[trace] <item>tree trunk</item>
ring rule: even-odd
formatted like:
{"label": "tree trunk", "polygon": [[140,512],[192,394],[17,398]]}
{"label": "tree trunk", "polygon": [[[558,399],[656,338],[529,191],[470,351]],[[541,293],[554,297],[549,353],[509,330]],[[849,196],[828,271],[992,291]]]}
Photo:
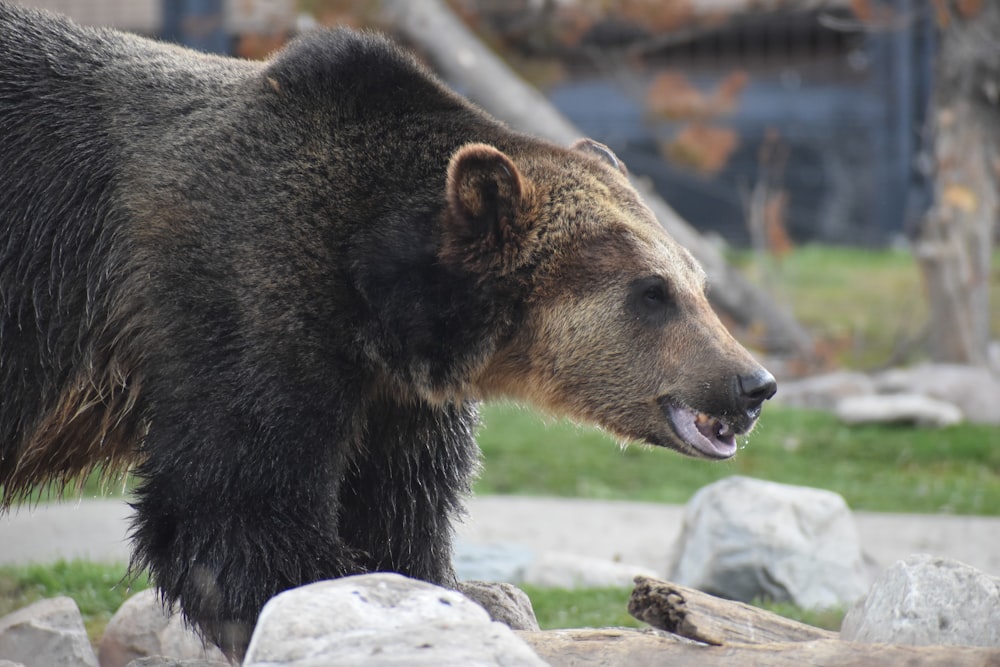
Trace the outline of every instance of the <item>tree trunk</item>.
{"label": "tree trunk", "polygon": [[[427,55],[444,78],[459,86],[468,97],[494,115],[516,129],[566,145],[582,136],[581,132],[563,116],[536,90],[521,80],[507,65],[484,46],[440,0],[381,0],[383,15],[387,22]],[[813,352],[810,337],[787,310],[778,305],[765,291],[749,282],[726,262],[721,253],[669,207],[644,180],[633,176],[633,183],[666,231],[691,252],[706,270],[709,278],[709,297],[715,307],[757,338],[752,343],[769,352],[793,355],[811,360]]]}
{"label": "tree trunk", "polygon": [[936,182],[935,203],[925,219],[915,249],[924,280],[930,311],[929,348],[934,361],[976,364],[986,363],[990,332],[989,301],[990,266],[998,207],[998,176],[1000,172],[997,149],[1000,138],[1000,110],[997,105],[1000,89],[1000,55],[996,41],[1000,31],[1000,3],[958,3],[940,0],[936,4],[942,31],[934,96]]}

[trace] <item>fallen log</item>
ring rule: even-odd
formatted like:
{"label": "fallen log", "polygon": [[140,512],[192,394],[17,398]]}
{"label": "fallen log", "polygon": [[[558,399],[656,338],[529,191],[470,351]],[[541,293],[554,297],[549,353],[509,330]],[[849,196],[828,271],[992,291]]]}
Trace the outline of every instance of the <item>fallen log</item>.
{"label": "fallen log", "polygon": [[[582,132],[563,116],[535,89],[526,83],[474,36],[446,5],[438,0],[381,0],[382,14],[387,24],[421,50],[445,79],[459,86],[469,98],[514,128],[566,145],[582,136]],[[793,355],[806,359],[812,358],[813,348],[810,337],[788,311],[777,304],[764,290],[749,282],[726,262],[721,253],[684,220],[641,178],[632,176],[633,183],[664,228],[694,255],[706,270],[709,278],[709,297],[715,307],[745,329],[755,332],[754,344],[769,352]]]}
{"label": "fallen log", "polygon": [[553,667],[618,667],[622,665],[669,665],[673,667],[732,667],[736,665],[766,665],[770,667],[869,667],[874,664],[913,667],[1000,667],[1000,650],[980,647],[936,646],[904,646],[847,642],[834,639],[749,645],[710,646],[667,637],[648,631],[623,628],[521,631],[518,635],[527,642],[539,656]]}
{"label": "fallen log", "polygon": [[638,575],[628,605],[630,615],[654,627],[703,643],[717,646],[735,644],[753,645],[780,642],[797,642],[836,639],[838,634],[783,617],[773,613],[744,603],[727,600],[670,582]]}

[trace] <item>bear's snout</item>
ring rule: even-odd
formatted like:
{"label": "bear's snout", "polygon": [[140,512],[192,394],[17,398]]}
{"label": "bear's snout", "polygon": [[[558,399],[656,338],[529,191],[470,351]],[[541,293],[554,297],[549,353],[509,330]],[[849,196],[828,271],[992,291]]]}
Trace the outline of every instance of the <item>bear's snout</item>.
{"label": "bear's snout", "polygon": [[736,379],[736,391],[737,399],[742,409],[750,420],[754,421],[759,417],[763,402],[774,396],[777,390],[777,383],[772,374],[762,367],[752,373],[738,375]]}

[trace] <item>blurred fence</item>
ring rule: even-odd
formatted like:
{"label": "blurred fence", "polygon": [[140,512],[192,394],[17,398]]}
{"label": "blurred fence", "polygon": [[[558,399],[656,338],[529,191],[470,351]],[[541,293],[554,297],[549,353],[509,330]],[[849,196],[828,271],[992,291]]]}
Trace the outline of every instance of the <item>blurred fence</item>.
{"label": "blurred fence", "polygon": [[778,245],[812,240],[867,245],[883,244],[914,231],[929,202],[926,118],[935,56],[934,14],[930,0],[786,1],[693,0],[681,3],[510,0],[455,0],[470,23],[485,33],[530,76],[534,74],[555,105],[583,131],[611,146],[635,172],[651,177],[657,190],[688,220],[702,231],[714,231],[736,244],[757,243],[763,226]]}

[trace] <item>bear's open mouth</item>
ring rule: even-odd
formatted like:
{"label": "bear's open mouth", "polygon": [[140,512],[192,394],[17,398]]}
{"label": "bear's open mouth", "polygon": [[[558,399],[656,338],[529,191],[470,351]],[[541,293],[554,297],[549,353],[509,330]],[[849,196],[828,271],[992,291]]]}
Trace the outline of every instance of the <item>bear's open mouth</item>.
{"label": "bear's open mouth", "polygon": [[736,437],[737,432],[731,425],[721,419],[705,414],[671,401],[665,404],[664,408],[674,432],[682,442],[699,453],[710,458],[723,459],[732,457],[736,453],[737,447]]}

